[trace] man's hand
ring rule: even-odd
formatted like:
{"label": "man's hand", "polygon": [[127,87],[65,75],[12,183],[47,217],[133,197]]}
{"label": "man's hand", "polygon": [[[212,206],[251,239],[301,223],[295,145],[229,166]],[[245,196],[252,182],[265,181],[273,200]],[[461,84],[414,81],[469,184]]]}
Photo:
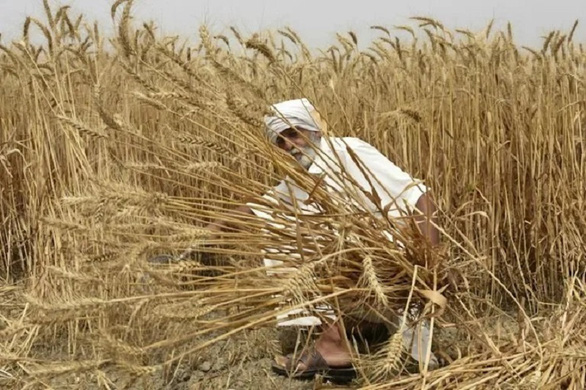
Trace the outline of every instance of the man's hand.
{"label": "man's hand", "polygon": [[416,208],[420,211],[420,214],[414,216],[423,235],[428,238],[432,245],[435,246],[439,245],[439,231],[437,228],[437,215],[436,217],[437,208],[430,195],[426,194],[421,195],[416,204]]}
{"label": "man's hand", "polygon": [[[231,229],[234,226],[231,226],[230,222],[226,220],[217,220],[208,224],[205,228],[211,231],[211,239],[217,238],[220,233]],[[227,212],[229,216],[235,219],[242,216],[253,215],[252,209],[246,205],[242,205],[228,212]]]}

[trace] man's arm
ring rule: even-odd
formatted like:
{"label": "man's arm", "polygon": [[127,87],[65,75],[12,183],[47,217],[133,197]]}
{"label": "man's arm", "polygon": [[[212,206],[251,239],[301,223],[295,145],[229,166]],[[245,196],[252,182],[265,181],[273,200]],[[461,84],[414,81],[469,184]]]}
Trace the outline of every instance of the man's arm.
{"label": "man's arm", "polygon": [[[229,222],[225,220],[220,221],[219,219],[208,224],[205,228],[211,230],[213,236],[219,233],[230,229],[231,227]],[[253,213],[252,209],[246,205],[242,205],[226,213],[231,216],[235,218],[242,216],[252,215]]]}
{"label": "man's arm", "polygon": [[[211,240],[217,239],[221,232],[229,230],[233,227],[229,221],[223,220],[215,220],[204,227],[211,233],[206,239]],[[243,205],[229,211],[225,212],[230,216],[236,219],[236,218],[244,216],[254,214],[251,208],[245,205]],[[177,259],[180,260],[189,259],[191,254],[194,252],[198,252],[202,249],[197,246],[192,246],[184,251]],[[206,255],[205,250],[202,252],[204,256]]]}
{"label": "man's arm", "polygon": [[420,214],[415,216],[415,218],[422,233],[430,241],[433,246],[439,245],[439,231],[437,228],[437,208],[431,197],[428,193],[425,193],[420,196],[416,204],[416,208],[419,210]]}

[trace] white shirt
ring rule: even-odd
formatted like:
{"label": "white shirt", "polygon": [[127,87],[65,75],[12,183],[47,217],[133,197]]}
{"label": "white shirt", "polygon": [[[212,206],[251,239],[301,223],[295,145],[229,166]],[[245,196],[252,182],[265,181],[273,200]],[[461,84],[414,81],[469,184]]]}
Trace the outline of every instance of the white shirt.
{"label": "white shirt", "polygon": [[[364,210],[380,216],[380,210],[387,207],[389,217],[397,217],[414,209],[415,205],[420,197],[428,190],[419,180],[415,179],[394,164],[374,147],[358,138],[346,137],[342,138],[334,137],[323,137],[320,146],[321,151],[307,171],[315,176],[325,174],[323,182],[329,190],[345,199],[359,205]],[[319,206],[314,204],[307,205],[303,204],[309,197],[308,193],[294,184],[291,179],[285,178],[265,197],[272,198],[277,197],[286,204],[293,204],[292,197],[296,197],[296,202],[300,211],[310,213],[319,212]],[[372,192],[372,186],[380,199],[380,208],[373,203],[364,192]],[[354,161],[348,149],[352,150],[358,161],[359,165]],[[349,178],[342,177],[339,172],[345,172]]]}
{"label": "white shirt", "polygon": [[[323,182],[331,192],[344,201],[350,201],[374,215],[381,215],[380,209],[387,210],[390,218],[404,215],[414,208],[418,200],[427,190],[425,186],[395,165],[374,147],[358,138],[344,137],[345,138],[323,137],[320,144],[320,152],[308,170],[309,174],[318,175],[325,174]],[[303,203],[309,198],[309,194],[294,184],[290,178],[285,178],[271,191],[263,196],[271,202],[278,203],[277,199],[288,205],[293,205],[292,198],[296,197],[297,211],[304,213],[320,213],[319,205]],[[268,274],[295,271],[295,268],[282,267],[283,261],[272,258],[275,254],[286,254],[293,259],[300,259],[297,246],[281,246],[277,248],[264,248],[265,257],[264,261],[265,267],[280,267],[272,271],[267,270]],[[281,326],[297,325],[312,326],[321,324],[321,320],[314,316],[307,316],[303,309],[297,309],[277,317]],[[283,224],[276,223],[272,215],[272,211],[255,204],[248,204],[256,215],[269,221],[274,227],[285,228]],[[373,186],[380,200],[379,208],[364,194],[371,191]],[[323,314],[334,318],[332,311],[325,307]],[[359,165],[353,159],[348,149],[353,151]],[[343,178],[340,172],[345,172],[349,178]],[[386,235],[392,242],[392,235]],[[295,315],[301,318],[289,318]],[[280,216],[291,219],[295,217]]]}

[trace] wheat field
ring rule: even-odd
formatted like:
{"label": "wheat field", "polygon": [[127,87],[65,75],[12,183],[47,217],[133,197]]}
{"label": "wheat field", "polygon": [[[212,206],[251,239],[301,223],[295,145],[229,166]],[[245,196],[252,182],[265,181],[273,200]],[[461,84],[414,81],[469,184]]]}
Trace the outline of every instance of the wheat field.
{"label": "wheat field", "polygon": [[[441,369],[407,373],[405,356],[391,338],[376,354],[355,350],[358,379],[348,386],[369,389],[586,389],[586,196],[586,51],[575,31],[552,31],[536,49],[516,45],[511,26],[500,32],[489,23],[482,32],[446,29],[440,21],[414,16],[403,26],[371,26],[380,36],[365,46],[353,32],[338,33],[336,44],[320,50],[307,46],[291,27],[245,36],[234,27],[216,33],[201,25],[197,42],[159,35],[156,26],[132,18],[132,0],[117,0],[110,5],[116,31],[111,37],[69,7],[56,8],[44,0],[45,19],[25,18],[21,39],[0,46],[0,387],[8,389],[94,388],[98,389],[334,388],[321,379],[308,383],[270,375],[270,358],[281,350],[274,317],[288,305],[311,310],[311,305],[327,303],[340,313],[362,304],[377,310],[400,310],[407,302],[419,304],[434,329],[434,349],[446,364]],[[328,135],[358,137],[372,144],[403,169],[426,181],[437,203],[442,245],[431,248],[411,222],[402,227],[387,219],[380,220],[332,197],[319,183],[271,147],[265,139],[262,118],[271,102],[306,96],[317,107]],[[288,218],[285,210],[266,202],[261,195],[287,174],[325,210],[319,216]],[[267,275],[260,262],[267,247],[300,269],[295,274]],[[231,209],[250,200],[274,211],[280,227],[268,227],[261,218],[236,215]],[[157,254],[179,254],[191,249],[190,259],[157,265],[146,261]],[[204,225],[219,218],[232,227],[219,238],[211,238]],[[303,259],[281,250],[284,246],[298,248]],[[383,238],[385,229],[398,239],[394,244]]]}

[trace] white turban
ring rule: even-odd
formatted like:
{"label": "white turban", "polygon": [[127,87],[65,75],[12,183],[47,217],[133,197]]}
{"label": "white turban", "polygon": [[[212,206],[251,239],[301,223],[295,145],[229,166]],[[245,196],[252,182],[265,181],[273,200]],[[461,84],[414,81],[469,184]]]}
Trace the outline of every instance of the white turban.
{"label": "white turban", "polygon": [[271,142],[275,143],[278,135],[283,131],[292,127],[301,128],[306,130],[318,132],[322,130],[315,121],[311,114],[315,109],[313,105],[305,98],[300,99],[291,100],[278,103],[271,106],[271,110],[275,113],[275,116],[265,116],[264,121],[265,121],[267,134]]}

